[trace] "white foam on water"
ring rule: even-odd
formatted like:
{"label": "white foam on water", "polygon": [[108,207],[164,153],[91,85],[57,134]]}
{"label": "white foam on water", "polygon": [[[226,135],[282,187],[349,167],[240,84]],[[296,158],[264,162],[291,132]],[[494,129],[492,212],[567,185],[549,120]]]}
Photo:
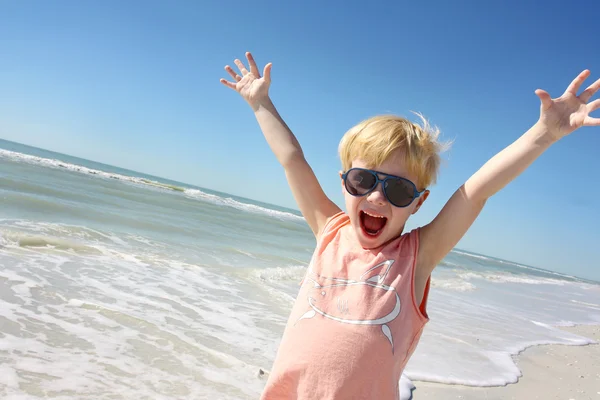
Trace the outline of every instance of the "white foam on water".
{"label": "white foam on water", "polygon": [[257,255],[252,253],[248,251],[245,251],[241,249],[236,247],[237,248],[231,248],[231,251],[237,253],[241,254],[253,260],[258,260],[259,258]]}
{"label": "white foam on water", "polygon": [[138,185],[149,188],[170,191],[182,192],[189,198],[203,201],[207,201],[214,204],[231,207],[242,211],[262,214],[276,218],[285,220],[304,221],[303,217],[287,212],[275,210],[248,203],[240,202],[228,197],[222,197],[195,189],[180,187],[143,178],[107,172],[61,161],[56,159],[51,159],[0,149],[0,156],[15,161],[38,165],[55,169],[64,169],[70,171],[106,179],[110,179]]}
{"label": "white foam on water", "polygon": [[434,272],[431,285],[432,288],[450,290],[463,292],[477,290],[477,280],[481,281],[499,283],[515,283],[527,285],[554,285],[563,286],[569,282],[563,280],[522,274],[518,275],[507,272],[477,271],[460,269],[453,272],[451,276],[447,274],[443,274],[440,280],[440,274]]}
{"label": "white foam on water", "polygon": [[600,304],[590,303],[571,299],[571,302],[579,304],[585,305],[593,309],[595,309],[600,310]]}
{"label": "white foam on water", "polygon": [[300,282],[305,275],[307,266],[299,266],[277,267],[256,269],[252,270],[252,274],[257,278],[264,281],[274,282],[281,281],[287,281]]}
{"label": "white foam on water", "polygon": [[[120,180],[121,181],[165,189],[173,190],[172,186],[149,180],[144,178],[128,176],[120,174],[107,172],[82,166],[61,161],[62,160],[44,158],[36,156],[0,149],[0,157],[8,158],[14,161],[25,162],[31,164],[57,169],[64,169],[73,172],[96,176],[100,178]],[[182,188],[176,188],[182,190]]]}
{"label": "white foam on water", "polygon": [[526,275],[515,275],[510,273],[478,272],[470,272],[458,273],[460,279],[467,281],[474,279],[483,279],[491,282],[504,283],[516,283],[532,285],[557,285],[562,286],[569,282],[563,280]]}
{"label": "white foam on water", "polygon": [[459,250],[457,249],[453,249],[452,252],[453,253],[469,257],[474,258],[476,258],[484,260],[493,260],[489,257],[485,256],[471,253],[464,251]]}
{"label": "white foam on water", "polygon": [[0,364],[0,376],[2,376],[2,380],[1,382],[9,388],[13,390],[18,389],[19,385],[19,380],[17,375],[14,369],[10,368],[4,364]]}
{"label": "white foam on water", "polygon": [[432,279],[431,282],[431,288],[438,288],[457,291],[470,291],[475,290],[476,286],[472,283],[466,280],[461,279],[457,278],[458,279],[446,279],[442,280]]}
{"label": "white foam on water", "polygon": [[458,267],[458,268],[462,267],[462,266],[456,263],[451,262],[446,260],[444,260],[437,266],[450,267]]}
{"label": "white foam on water", "polygon": [[[0,397],[17,396],[37,398],[36,393],[54,393],[85,398],[106,398],[110,397],[167,399],[178,398],[256,398],[263,384],[255,373],[273,358],[277,334],[263,326],[261,321],[273,319],[262,304],[248,298],[234,278],[213,273],[201,267],[159,255],[135,254],[136,249],[124,239],[114,240],[114,234],[105,234],[103,239],[90,239],[83,244],[100,250],[95,254],[59,251],[43,247],[23,247],[14,242],[0,249],[0,313],[1,327],[0,356],[4,360],[0,372]],[[57,234],[57,227],[20,224],[30,229],[17,235]],[[136,243],[153,242],[139,237]]]}
{"label": "white foam on water", "polygon": [[572,280],[580,281],[582,280],[574,276],[553,271],[545,270],[538,268],[525,265],[514,262],[485,256],[454,249],[451,253],[461,255],[467,257],[479,259],[485,261],[491,262],[499,264],[508,265],[522,269],[531,271],[540,272],[544,274],[553,275],[563,278],[574,279]]}
{"label": "white foam on water", "polygon": [[252,204],[240,202],[228,197],[221,197],[213,194],[207,193],[197,189],[186,189],[184,192],[188,197],[210,202],[214,204],[228,206],[242,211],[263,214],[273,217],[286,220],[304,221],[303,217],[287,212],[280,211],[267,208]]}
{"label": "white foam on water", "polygon": [[300,287],[301,282],[305,275],[307,266],[301,266],[274,267],[253,269],[245,271],[244,275],[248,275],[251,281],[257,282],[263,290],[267,291],[273,300],[277,299],[282,301],[290,307],[293,305]]}

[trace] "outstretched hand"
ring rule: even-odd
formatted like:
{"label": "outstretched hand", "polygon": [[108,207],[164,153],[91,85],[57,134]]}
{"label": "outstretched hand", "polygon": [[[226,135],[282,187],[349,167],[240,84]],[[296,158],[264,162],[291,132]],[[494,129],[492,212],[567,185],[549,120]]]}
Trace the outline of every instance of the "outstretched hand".
{"label": "outstretched hand", "polygon": [[254,109],[262,101],[268,99],[268,92],[271,81],[271,70],[272,64],[268,63],[264,68],[262,78],[256,63],[251,53],[247,51],[246,56],[250,70],[246,69],[243,63],[237,58],[234,62],[239,70],[239,74],[232,69],[229,65],[225,66],[225,70],[229,73],[234,80],[233,82],[222,79],[219,80],[226,86],[237,91]]}
{"label": "outstretched hand", "polygon": [[541,102],[540,121],[547,128],[549,133],[557,140],[571,133],[582,126],[600,126],[600,118],[594,118],[590,116],[592,112],[600,108],[600,99],[588,102],[600,88],[600,79],[597,80],[578,96],[577,93],[584,81],[590,76],[590,70],[584,70],[572,82],[563,94],[559,98],[553,99],[546,91],[539,89],[535,91],[536,95],[540,98]]}

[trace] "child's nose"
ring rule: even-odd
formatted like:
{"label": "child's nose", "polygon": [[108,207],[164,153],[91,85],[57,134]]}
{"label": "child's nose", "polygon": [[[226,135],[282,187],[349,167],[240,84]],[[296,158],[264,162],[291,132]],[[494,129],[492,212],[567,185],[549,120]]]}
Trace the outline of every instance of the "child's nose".
{"label": "child's nose", "polygon": [[367,200],[373,204],[377,204],[375,205],[381,206],[385,205],[385,204],[387,200],[383,192],[381,184],[378,184],[376,188],[367,196]]}

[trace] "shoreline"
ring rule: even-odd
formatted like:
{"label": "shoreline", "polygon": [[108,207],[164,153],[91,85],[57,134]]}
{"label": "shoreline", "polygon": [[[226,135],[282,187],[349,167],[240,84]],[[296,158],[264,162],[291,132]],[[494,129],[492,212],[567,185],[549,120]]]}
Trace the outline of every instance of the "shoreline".
{"label": "shoreline", "polygon": [[414,380],[415,389],[412,390],[412,400],[432,399],[490,400],[511,399],[584,399],[600,400],[600,324],[589,325],[557,326],[556,328],[590,339],[595,343],[579,345],[557,344],[544,344],[531,346],[512,356],[515,363],[522,373],[516,382],[501,386],[476,387],[472,386],[454,385]]}

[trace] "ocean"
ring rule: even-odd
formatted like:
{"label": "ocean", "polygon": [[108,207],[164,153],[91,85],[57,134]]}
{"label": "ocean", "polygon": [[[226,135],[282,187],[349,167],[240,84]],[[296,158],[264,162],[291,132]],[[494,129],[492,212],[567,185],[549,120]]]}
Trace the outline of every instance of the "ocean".
{"label": "ocean", "polygon": [[[266,379],[258,371],[270,369],[292,305],[316,242],[303,219],[296,211],[6,141],[0,140],[0,397],[8,399],[58,398],[63,399],[258,399]],[[575,324],[600,324],[600,283],[456,249],[445,258],[433,274],[428,310],[431,319],[402,379],[402,398],[409,398],[413,380],[481,386],[511,384],[521,375],[511,356],[533,345],[549,344],[588,345],[590,340],[555,328]]]}

